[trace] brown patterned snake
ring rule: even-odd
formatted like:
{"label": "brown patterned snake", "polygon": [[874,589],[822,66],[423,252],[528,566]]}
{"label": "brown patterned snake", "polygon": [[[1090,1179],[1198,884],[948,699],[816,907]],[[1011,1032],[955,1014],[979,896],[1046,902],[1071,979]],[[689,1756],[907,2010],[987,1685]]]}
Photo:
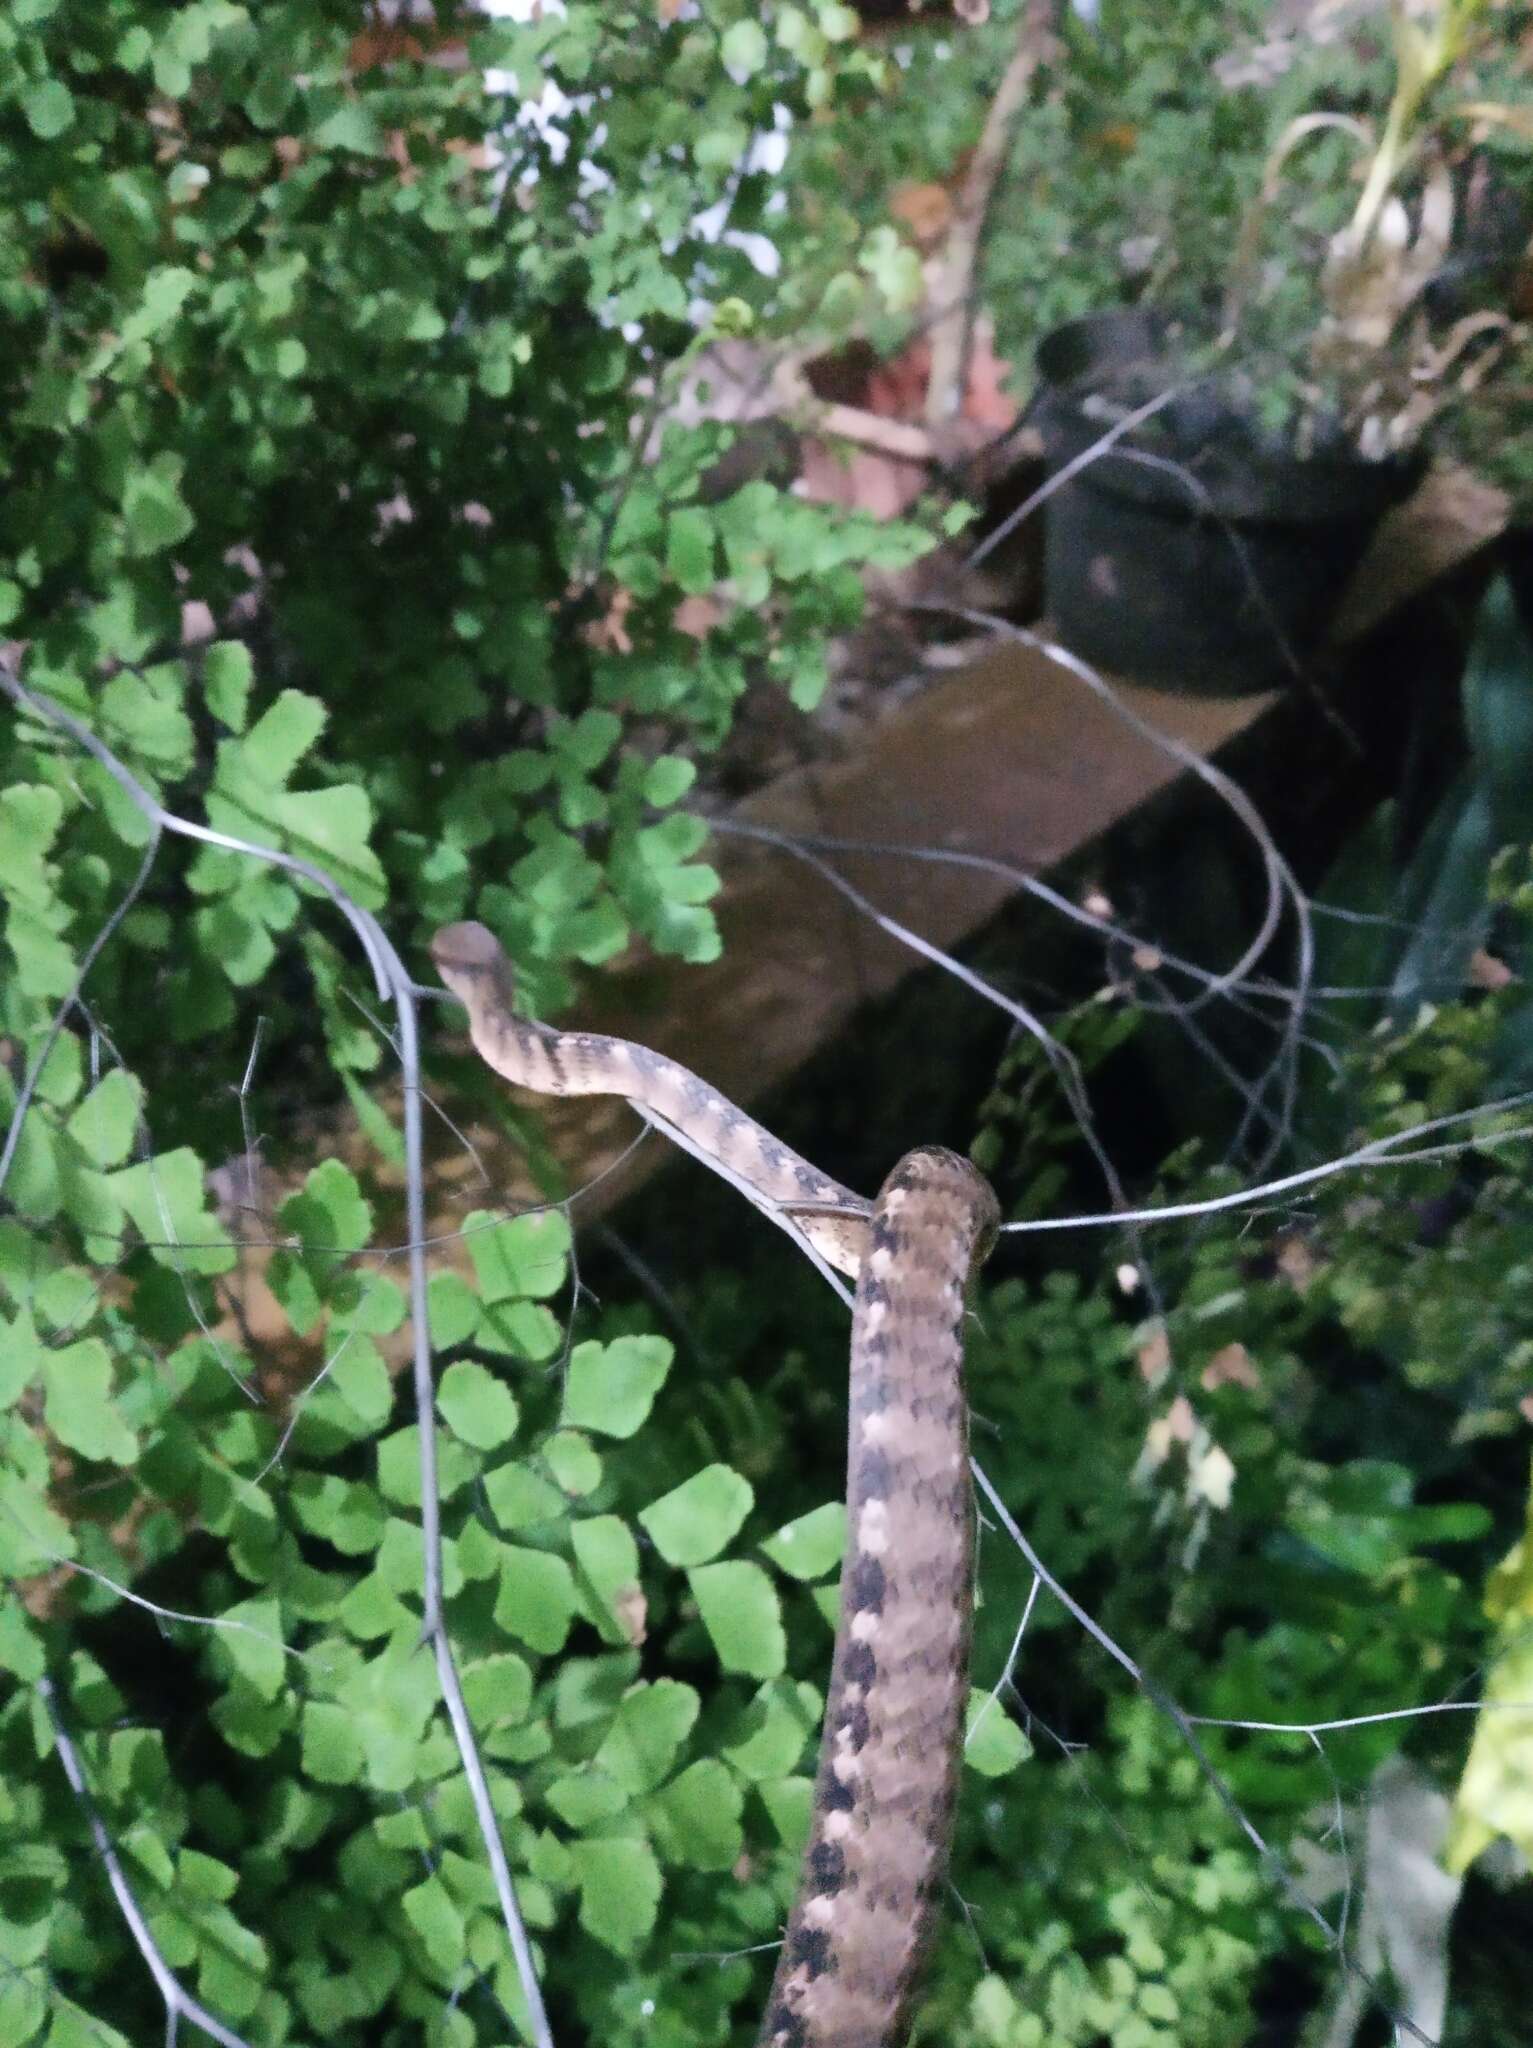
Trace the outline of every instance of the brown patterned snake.
{"label": "brown patterned snake", "polygon": [[961,1369],[965,1285],[993,1243],[999,1215],[992,1190],[967,1161],[938,1147],[913,1150],[898,1163],[872,1205],[819,1172],[678,1062],[622,1039],[536,1027],[513,1014],[511,972],[498,941],[482,924],[458,923],[438,931],[430,949],[443,982],[466,1006],[474,1047],[499,1075],[544,1094],[621,1094],[675,1126],[729,1173],[790,1212],[829,1262],[858,1279],[852,1327],[848,1496],[849,1547],[804,1870],[758,2039],[758,2048],[891,2048],[902,2039],[947,1857],[963,1731],[971,1605],[972,1524]]}

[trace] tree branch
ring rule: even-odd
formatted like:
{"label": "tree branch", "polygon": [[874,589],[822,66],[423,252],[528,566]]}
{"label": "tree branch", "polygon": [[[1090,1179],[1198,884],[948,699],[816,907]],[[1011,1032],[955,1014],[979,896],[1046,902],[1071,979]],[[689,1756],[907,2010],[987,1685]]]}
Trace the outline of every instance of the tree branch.
{"label": "tree branch", "polygon": [[1035,72],[1054,51],[1060,0],[1029,0],[1019,24],[1016,44],[988,112],[979,141],[956,202],[955,217],[932,293],[939,312],[931,334],[932,357],[925,409],[926,427],[937,431],[960,415],[972,343],[972,306],[978,258],[993,194],[1011,147],[1016,122],[1028,97]]}

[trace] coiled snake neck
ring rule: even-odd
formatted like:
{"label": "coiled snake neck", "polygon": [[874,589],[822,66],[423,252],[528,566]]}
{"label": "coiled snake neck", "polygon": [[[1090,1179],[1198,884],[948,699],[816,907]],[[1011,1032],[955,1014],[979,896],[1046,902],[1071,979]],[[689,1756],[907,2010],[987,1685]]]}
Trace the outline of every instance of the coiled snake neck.
{"label": "coiled snake neck", "polygon": [[462,922],[439,930],[430,948],[443,983],[465,1004],[475,1049],[499,1075],[544,1094],[622,1094],[678,1128],[714,1161],[790,1212],[829,1262],[858,1279],[851,1334],[846,1558],[808,1848],[756,2048],[893,2048],[903,2037],[947,1859],[963,1734],[971,1610],[972,1523],[961,1356],[966,1284],[993,1245],[999,1214],[991,1188],[964,1158],[935,1146],[907,1153],[871,1204],[824,1175],[680,1063],[622,1039],[536,1027],[514,1014],[511,972],[499,943],[483,925]]}

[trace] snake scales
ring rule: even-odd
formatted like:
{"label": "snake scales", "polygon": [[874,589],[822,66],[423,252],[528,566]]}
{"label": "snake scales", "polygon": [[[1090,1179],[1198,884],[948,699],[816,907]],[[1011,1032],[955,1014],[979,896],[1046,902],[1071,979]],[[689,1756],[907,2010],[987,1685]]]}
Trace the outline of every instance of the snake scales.
{"label": "snake scales", "polygon": [[809,1838],[801,1880],[758,2038],[758,2048],[892,2048],[902,2038],[947,1856],[962,1739],[971,1608],[972,1517],[967,1470],[961,1339],[966,1282],[992,1246],[999,1216],[993,1191],[967,1161],[938,1147],[913,1150],[897,1164],[872,1205],[814,1168],[680,1063],[623,1039],[535,1026],[514,1015],[510,969],[498,941],[482,924],[458,923],[438,931],[430,949],[443,983],[465,1004],[476,1051],[504,1078],[546,1094],[618,1093],[673,1124],[722,1167],[789,1211],[828,1261],[857,1279],[851,1343],[847,1558]]}

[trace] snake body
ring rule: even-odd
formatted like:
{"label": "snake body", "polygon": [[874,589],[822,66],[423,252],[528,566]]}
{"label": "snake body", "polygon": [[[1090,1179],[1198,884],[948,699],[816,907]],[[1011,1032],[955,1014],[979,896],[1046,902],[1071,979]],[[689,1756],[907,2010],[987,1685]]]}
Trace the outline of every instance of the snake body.
{"label": "snake body", "polygon": [[851,1345],[847,1558],[810,1830],[799,1887],[758,2038],[758,2048],[893,2048],[902,2038],[946,1863],[963,1729],[971,1606],[972,1527],[962,1375],[962,1327],[967,1281],[993,1244],[999,1214],[991,1188],[965,1159],[934,1146],[906,1154],[871,1204],[824,1175],[680,1063],[623,1039],[536,1027],[514,1014],[510,971],[499,943],[483,925],[461,922],[438,931],[430,948],[443,982],[466,1006],[475,1050],[504,1078],[546,1094],[616,1093],[644,1105],[764,1197],[790,1210],[828,1261],[857,1278]]}

